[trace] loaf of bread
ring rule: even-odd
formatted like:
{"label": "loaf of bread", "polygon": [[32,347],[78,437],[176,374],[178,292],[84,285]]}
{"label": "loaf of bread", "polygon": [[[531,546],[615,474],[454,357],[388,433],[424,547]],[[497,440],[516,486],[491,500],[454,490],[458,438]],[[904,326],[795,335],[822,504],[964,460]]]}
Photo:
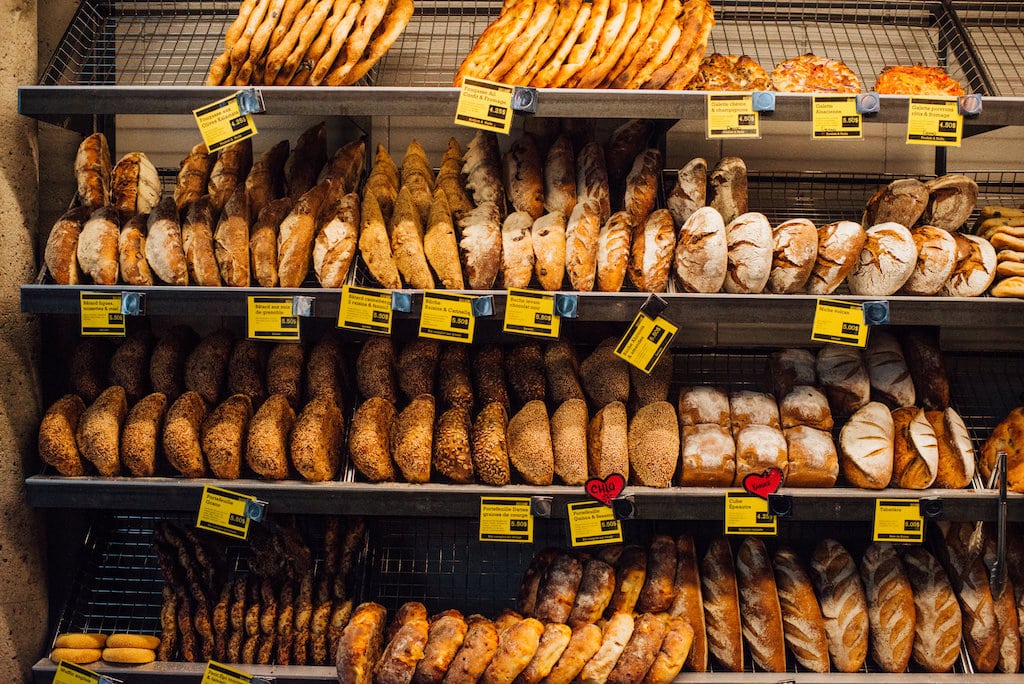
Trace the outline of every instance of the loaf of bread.
{"label": "loaf of bread", "polygon": [[770,394],[746,390],[733,391],[729,396],[730,423],[735,436],[744,428],[751,425],[759,425],[772,427],[777,429],[781,428],[778,404]]}
{"label": "loaf of bread", "polygon": [[569,399],[558,406],[550,420],[554,463],[554,473],[565,485],[583,485],[587,479],[588,471],[587,436],[589,419],[586,403],[583,399]]}
{"label": "loaf of bread", "polygon": [[828,640],[828,649],[834,668],[841,672],[855,672],[861,669],[867,656],[869,641],[869,628],[867,600],[856,563],[847,550],[836,540],[825,538],[817,545],[810,561],[808,570],[819,601]]}
{"label": "loaf of bread", "polygon": [[719,425],[706,423],[682,427],[682,441],[681,468],[679,482],[680,486],[730,486],[734,482],[737,464],[736,459],[736,445],[730,429]]}
{"label": "loaf of bread", "polygon": [[149,358],[149,378],[153,390],[166,394],[170,402],[176,399],[184,389],[184,366],[191,349],[196,342],[196,333],[186,326],[174,326],[166,331],[158,340]]}
{"label": "loaf of bread", "polygon": [[685,224],[692,214],[706,205],[707,177],[707,162],[702,158],[694,158],[678,170],[676,183],[669,195],[666,202],[669,209],[677,226],[681,226]]}
{"label": "loaf of bread", "polygon": [[153,286],[153,277],[145,255],[146,238],[144,232],[146,217],[139,214],[129,219],[122,227],[118,239],[118,257],[120,276],[124,283],[137,286]]}
{"label": "loaf of bread", "polygon": [[736,573],[739,591],[743,637],[757,666],[769,672],[784,672],[786,667],[785,643],[781,609],[770,558],[764,544],[760,539],[747,536],[740,545],[736,557]]}
{"label": "loaf of bread", "polygon": [[468,289],[490,289],[493,285],[501,266],[501,247],[502,243],[501,228],[501,213],[498,205],[488,202],[479,205],[472,211],[461,215],[458,219],[458,226],[461,237],[459,244],[461,259]]}
{"label": "loaf of bread", "polygon": [[741,486],[744,478],[751,474],[759,474],[770,468],[778,468],[784,475],[788,470],[788,454],[785,437],[780,429],[766,425],[749,425],[735,432],[736,454],[736,470],[732,486]]}
{"label": "loaf of bread", "polygon": [[377,603],[363,603],[357,607],[341,635],[336,656],[336,667],[339,683],[350,684],[368,684],[372,683],[373,667],[380,659],[384,645],[385,624],[387,610]]}
{"label": "loaf of bread", "polygon": [[510,202],[515,210],[525,212],[533,219],[539,218],[544,212],[544,182],[540,156],[535,139],[527,133],[515,139],[503,158],[504,180]]}
{"label": "loaf of bread", "polygon": [[710,174],[709,181],[711,196],[708,205],[718,211],[727,225],[741,215],[747,213],[748,199],[747,178],[746,165],[740,157],[723,157],[714,168]]}
{"label": "loaf of bread", "polygon": [[539,342],[531,341],[516,343],[508,348],[505,355],[506,375],[514,398],[520,405],[535,400],[543,401],[546,395],[543,353]]}
{"label": "loaf of bread", "polygon": [[860,350],[847,346],[826,344],[818,353],[816,360],[816,368],[818,379],[828,398],[833,414],[850,415],[870,401],[871,388],[869,374]]}
{"label": "loaf of bread", "polygon": [[214,287],[222,285],[219,268],[215,253],[212,210],[207,195],[190,202],[187,206],[181,228],[181,234],[189,280],[201,286]]}
{"label": "loaf of bread", "polygon": [[278,280],[281,287],[292,288],[300,287],[310,268],[312,248],[315,239],[318,218],[326,205],[328,197],[332,191],[332,182],[328,179],[304,191],[300,195],[288,194],[294,201],[292,209],[280,224],[278,235]]}
{"label": "loaf of bread", "polygon": [[412,682],[440,683],[462,645],[467,634],[468,628],[467,622],[458,611],[447,611],[430,622],[427,640],[422,659],[417,663],[415,672]]}
{"label": "loaf of bread", "polygon": [[85,474],[85,465],[80,455],[76,441],[76,434],[79,422],[86,408],[82,398],[75,394],[69,394],[62,397],[48,408],[40,424],[38,436],[38,451],[40,458],[44,463],[53,467],[63,476],[77,476]]}
{"label": "loaf of bread", "polygon": [[693,629],[690,652],[685,660],[689,670],[696,672],[706,671],[708,664],[708,632],[705,628],[705,607],[703,602],[701,585],[702,579],[692,535],[682,534],[676,540],[674,545],[676,564],[673,585],[673,595],[670,601],[669,614],[683,618]]}
{"label": "loaf of bread", "polygon": [[423,220],[408,185],[403,185],[397,197],[389,228],[391,240],[391,250],[403,282],[410,287],[418,289],[434,289],[434,280],[424,250],[424,231]]}
{"label": "loaf of bread", "polygon": [[393,403],[385,397],[368,397],[355,411],[348,437],[349,453],[356,468],[366,477],[374,482],[395,480],[395,471],[390,452],[390,436],[397,413]]}
{"label": "loaf of bread", "polygon": [[303,373],[305,362],[305,346],[301,344],[277,343],[272,346],[267,361],[267,389],[269,394],[279,394],[285,397],[293,408],[298,408],[303,397]]}
{"label": "loaf of bread", "polygon": [[356,363],[356,381],[359,392],[364,398],[381,397],[393,403],[397,401],[396,356],[393,342],[390,337],[375,336],[368,339],[361,348]]}
{"label": "loaf of bread", "polygon": [[937,476],[939,452],[935,433],[926,417],[923,409],[911,406],[895,410],[892,414],[894,429],[894,456],[892,485],[903,488],[914,489],[923,489],[931,486]]}
{"label": "loaf of bread", "polygon": [[703,607],[703,621],[707,625],[708,647],[718,664],[728,672],[743,672],[743,642],[739,614],[739,593],[732,556],[732,550],[727,539],[720,537],[712,540],[705,555],[700,562],[700,594]]}
{"label": "loaf of bread", "polygon": [[227,395],[245,394],[251,398],[254,403],[262,401],[266,394],[265,376],[267,355],[266,347],[263,343],[251,340],[240,340],[234,345],[228,362]]}
{"label": "loaf of bread", "polygon": [[948,408],[943,411],[926,411],[925,416],[935,433],[938,451],[938,462],[934,487],[957,489],[968,486],[974,478],[976,457],[969,433],[962,419],[954,409]]}
{"label": "loaf of bread", "polygon": [[464,483],[473,483],[474,475],[470,436],[470,428],[471,420],[469,410],[462,406],[454,406],[440,415],[434,430],[432,464],[433,470],[455,482]]}
{"label": "loaf of bread", "polygon": [[[1001,590],[990,581],[993,597],[998,635],[999,660],[997,666],[998,671],[1004,673],[1016,673],[1020,669],[1021,659],[1020,618],[1018,611],[1020,593],[1014,581],[1015,572],[1009,571]],[[996,540],[989,534],[985,540],[983,561],[991,579],[997,556]],[[1008,565],[1018,559],[1011,556],[1011,551],[1007,551],[1006,561]]]}
{"label": "loaf of bread", "polygon": [[916,179],[908,178],[894,181],[888,185],[879,189],[866,205],[862,223],[866,226],[889,222],[894,222],[906,227],[914,226],[923,213],[928,202],[929,191],[925,184]]}
{"label": "loaf of bread", "polygon": [[681,426],[688,427],[703,424],[714,424],[727,429],[731,429],[729,397],[725,392],[718,388],[707,386],[697,386],[680,388],[678,404],[678,413]]}
{"label": "loaf of bread", "polygon": [[147,156],[141,152],[129,152],[120,159],[111,171],[110,196],[110,203],[124,221],[136,214],[147,214],[160,202],[161,186],[158,172]]}
{"label": "loaf of bread", "polygon": [[82,207],[90,211],[107,205],[110,199],[112,165],[108,143],[103,133],[97,132],[84,138],[78,148],[74,164],[74,172],[76,180],[78,196]]}
{"label": "loaf of bread", "polygon": [[136,477],[151,477],[156,473],[157,455],[161,453],[160,444],[161,429],[167,405],[167,397],[160,393],[154,393],[140,399],[128,412],[121,435],[121,463]]}
{"label": "loaf of bread", "polygon": [[438,380],[441,401],[443,406],[450,407],[459,407],[471,410],[474,405],[474,393],[470,375],[469,353],[467,347],[461,344],[450,344],[442,347],[440,354]]}
{"label": "loaf of bread", "polygon": [[[117,212],[111,207],[101,207],[93,212],[83,225],[76,244],[77,261],[82,271],[90,277],[95,285],[114,285],[118,283],[119,267],[118,253],[119,225]],[[70,254],[65,257],[70,260]]]}
{"label": "loaf of bread", "polygon": [[615,591],[615,569],[609,564],[599,558],[591,558],[584,563],[582,578],[579,585],[572,608],[565,622],[574,629],[582,625],[599,622]]}
{"label": "loaf of bread", "polygon": [[784,430],[787,448],[788,466],[785,481],[788,486],[799,487],[832,487],[837,480],[839,469],[838,456],[831,432],[801,425]]}
{"label": "loaf of bread", "polygon": [[597,651],[584,666],[580,672],[578,680],[585,683],[605,682],[622,654],[634,630],[635,621],[633,615],[627,612],[617,612],[610,616],[604,628],[601,644]]}
{"label": "loaf of bread", "polygon": [[656,293],[666,291],[676,243],[674,226],[670,212],[666,209],[658,209],[649,214],[643,224],[639,224],[634,228],[627,271],[632,282],[639,290]]}
{"label": "loaf of bread", "polygon": [[[117,476],[120,472],[119,447],[121,430],[127,411],[125,390],[117,385],[103,391],[82,413],[77,425],[76,442],[80,456],[95,466],[101,476]],[[68,409],[68,416],[73,415],[74,409]],[[66,453],[70,448],[65,448]]]}
{"label": "loaf of bread", "polygon": [[57,220],[49,233],[44,251],[44,259],[47,269],[56,284],[71,285],[78,284],[81,278],[77,255],[78,244],[84,224],[91,214],[91,210],[83,206],[68,210]]}
{"label": "loaf of bread", "polygon": [[505,205],[505,193],[501,179],[501,158],[496,134],[479,130],[467,145],[462,171],[466,179],[466,188],[472,195],[474,203],[478,206],[487,202],[491,202],[500,207]]}
{"label": "loaf of bread", "polygon": [[426,619],[419,618],[406,621],[389,641],[374,669],[373,681],[382,684],[395,684],[411,681],[419,662],[423,657],[425,647],[428,641],[429,624]]}
{"label": "loaf of bread", "polygon": [[380,195],[368,187],[364,189],[360,213],[361,218],[358,245],[361,256],[372,276],[382,287],[390,289],[400,288],[402,284],[392,251],[385,216],[390,216],[391,204],[388,205],[388,213],[384,213]]}
{"label": "loaf of bread", "polygon": [[916,401],[926,409],[944,409],[950,404],[950,391],[949,380],[940,348],[935,338],[922,330],[909,330],[902,337],[904,357],[914,385]]}
{"label": "loaf of bread", "polygon": [[398,356],[396,367],[399,387],[407,398],[412,399],[420,395],[433,394],[440,353],[440,345],[437,341],[428,339],[414,339],[404,346]]}
{"label": "loaf of bread", "polygon": [[839,221],[822,226],[818,230],[818,253],[816,262],[807,283],[807,290],[810,294],[821,295],[832,294],[857,264],[866,240],[866,234],[860,224],[850,221]]}
{"label": "loaf of bread", "polygon": [[980,457],[977,463],[978,468],[983,477],[990,478],[995,467],[999,451],[1007,451],[1007,479],[1008,487],[1011,491],[1020,492],[1024,491],[1024,458],[1021,458],[1020,451],[1013,445],[1020,440],[1021,431],[1024,427],[1024,407],[1017,407],[1010,412],[1005,419],[996,426],[983,446]]}
{"label": "loaf of bread", "polygon": [[224,207],[228,199],[239,185],[244,186],[244,182],[252,164],[252,138],[247,138],[220,149],[210,173],[206,193],[210,195],[210,202],[215,214],[220,212]]}
{"label": "loaf of bread", "polygon": [[472,364],[471,368],[473,376],[477,402],[481,406],[494,402],[500,403],[508,414],[510,407],[510,400],[505,378],[505,365],[503,348],[497,345],[484,345],[473,349]]}
{"label": "loaf of bread", "polygon": [[971,522],[939,522],[943,542],[939,549],[948,570],[948,576],[959,600],[961,609],[963,639],[966,643],[968,653],[976,672],[994,672],[999,662],[999,632],[995,611],[995,606],[983,558],[971,551],[971,538],[974,526]]}
{"label": "loaf of bread", "polygon": [[667,623],[662,616],[649,612],[645,612],[636,618],[631,636],[612,670],[605,681],[609,684],[630,684],[641,681],[653,663],[658,653],[667,628]]}
{"label": "loaf of bread", "polygon": [[630,215],[634,224],[639,225],[643,223],[654,208],[657,197],[662,166],[662,157],[660,151],[655,148],[649,148],[636,155],[631,168],[625,179],[625,190],[623,202],[623,207]]}
{"label": "loaf of bread", "polygon": [[769,381],[772,393],[781,401],[797,386],[817,386],[817,374],[815,366],[815,355],[807,349],[790,348],[780,350],[772,353],[769,358]]}
{"label": "loaf of bread", "polygon": [[588,469],[590,477],[604,479],[614,472],[627,477],[629,469],[628,434],[627,418],[625,406],[622,402],[616,401],[606,405],[592,417],[588,430]]}
{"label": "loaf of bread", "polygon": [[728,249],[728,270],[724,285],[725,292],[737,294],[756,294],[761,292],[767,283],[772,270],[773,258],[773,238],[771,226],[763,214],[752,212],[738,216],[726,225],[726,234]]}
{"label": "loaf of bread", "polygon": [[290,444],[290,460],[296,471],[305,479],[311,481],[326,481],[334,479],[339,464],[344,428],[344,420],[340,409],[332,399],[321,395],[310,400],[299,414],[295,422]]}
{"label": "loaf of bread", "polygon": [[544,367],[547,383],[547,393],[550,400],[555,403],[560,403],[573,399],[584,399],[585,395],[580,384],[580,366],[574,346],[564,341],[553,341],[546,346],[544,352]]}
{"label": "loaf of bread", "polygon": [[821,391],[811,386],[802,385],[794,387],[786,394],[782,398],[779,403],[782,427],[786,429],[802,425],[830,432],[833,426],[833,420],[826,397]]}
{"label": "loaf of bread", "polygon": [[613,353],[618,340],[608,338],[600,343],[597,347],[580,365],[580,377],[583,387],[595,406],[602,407],[613,402],[627,402],[629,398],[629,373],[627,363]]}
{"label": "loaf of bread", "polygon": [[534,485],[548,485],[552,483],[554,475],[554,454],[547,410],[543,400],[535,399],[525,403],[522,408],[508,422],[508,452],[511,465],[522,477],[526,483]]}
{"label": "loaf of bread", "polygon": [[561,134],[548,148],[544,166],[544,209],[548,212],[556,212],[566,216],[570,215],[576,203],[576,184],[575,157],[572,144],[567,136]]}
{"label": "loaf of bread", "polygon": [[933,295],[940,291],[951,276],[957,262],[957,244],[950,233],[943,229],[928,224],[913,228],[911,232],[918,250],[918,257],[915,268],[900,290],[900,294],[919,295]]}
{"label": "loaf of bread", "polygon": [[912,653],[913,660],[928,672],[947,672],[952,669],[960,653],[962,630],[962,616],[957,600],[947,576],[938,560],[922,547],[908,547],[903,551],[902,558],[904,568],[912,590],[915,609],[915,632]]}
{"label": "loaf of bread", "polygon": [[258,215],[268,203],[282,197],[284,193],[284,165],[290,153],[290,142],[286,139],[280,141],[264,151],[252,164],[245,178],[245,186],[248,205],[250,209],[250,219],[254,221]]}
{"label": "loaf of bread", "polygon": [[504,405],[499,402],[491,402],[484,405],[474,421],[472,432],[472,457],[475,471],[480,481],[489,484],[499,486],[509,484],[511,477],[507,441],[507,415]]}
{"label": "loaf of bread", "polygon": [[854,486],[871,489],[882,489],[888,486],[893,476],[895,427],[892,414],[886,406],[877,402],[871,402],[864,406],[851,416],[840,432],[839,443],[842,471],[845,478]]}
{"label": "loaf of bread", "polygon": [[684,291],[691,292],[714,293],[722,289],[729,270],[727,233],[725,224],[720,213],[712,207],[701,207],[690,213],[684,223],[680,225],[674,256],[675,273]]}
{"label": "loaf of bread", "polygon": [[526,618],[500,632],[497,650],[478,681],[482,684],[511,684],[532,660],[539,646],[540,639],[544,630],[544,625],[536,619]]}
{"label": "loaf of bread", "polygon": [[331,288],[340,288],[346,281],[356,251],[360,218],[359,211],[360,207],[359,196],[355,193],[347,193],[336,203],[322,220],[313,245],[312,256],[314,273],[322,287]]}
{"label": "loaf of bread", "polygon": [[958,259],[950,276],[941,291],[943,295],[961,297],[974,297],[983,294],[993,282],[997,265],[996,251],[986,238],[956,233],[954,237],[958,247]]}
{"label": "loaf of bread", "polygon": [[576,158],[577,204],[592,200],[598,205],[601,224],[611,215],[609,181],[605,160],[604,149],[596,142],[592,141],[585,144],[579,151]]}
{"label": "loaf of bread", "polygon": [[891,544],[876,543],[871,545],[865,552],[861,562],[860,571],[866,594],[871,637],[870,652],[873,660],[883,671],[893,673],[905,672],[911,658],[915,636],[916,614],[912,589],[896,550]]}
{"label": "loaf of bread", "polygon": [[327,161],[326,136],[326,127],[325,122],[320,122],[307,129],[300,135],[285,162],[283,169],[286,193],[292,200],[297,202],[302,195],[315,186],[318,173]]}
{"label": "loaf of bread", "polygon": [[106,371],[110,356],[109,345],[105,340],[94,338],[85,338],[78,342],[72,351],[70,365],[70,385],[72,392],[79,395],[88,403],[94,401],[109,385],[106,381]]}
{"label": "loaf of bread", "polygon": [[[638,485],[664,488],[671,486],[673,477],[677,469],[680,450],[678,421],[673,406],[665,400],[643,406],[637,410],[629,424],[628,439],[628,454],[632,480]],[[650,606],[640,609],[645,612],[662,612],[664,608]]]}
{"label": "loaf of bread", "polygon": [[221,396],[224,387],[230,355],[233,344],[233,335],[226,329],[221,328],[203,338],[186,357],[184,372],[184,385],[187,390],[195,391],[209,404],[215,404]]}
{"label": "loaf of bread", "polygon": [[534,221],[531,231],[531,237],[535,254],[534,266],[538,282],[546,290],[560,290],[565,275],[566,255],[566,216],[558,212],[550,212]]}
{"label": "loaf of bread", "polygon": [[502,226],[502,252],[501,283],[507,288],[528,288],[533,275],[535,258],[531,229],[535,220],[527,213],[520,210],[507,215]]}
{"label": "loaf of bread", "polygon": [[631,239],[634,225],[628,212],[620,211],[611,215],[601,228],[598,236],[596,290],[604,292],[618,292],[622,286],[629,260]]}
{"label": "loaf of bread", "polygon": [[536,602],[532,616],[544,622],[566,623],[572,611],[583,577],[584,565],[580,559],[569,553],[559,553],[546,568],[538,590]]}
{"label": "loaf of bread", "polygon": [[676,578],[677,564],[676,545],[674,540],[666,535],[656,535],[649,544],[645,580],[637,600],[636,611],[643,613],[662,613],[668,611],[672,606],[675,595],[674,583]]}
{"label": "loaf of bread", "polygon": [[573,628],[572,636],[567,646],[546,679],[547,684],[571,684],[590,660],[598,651],[602,643],[602,629],[594,624],[585,624]]}
{"label": "loaf of bread", "polygon": [[615,614],[622,612],[633,613],[646,579],[648,555],[645,549],[639,546],[629,545],[622,548],[621,552],[614,562],[616,573],[615,590],[605,612],[605,618],[611,618]]}
{"label": "loaf of bread", "polygon": [[572,636],[572,629],[567,625],[556,623],[545,624],[536,652],[527,666],[516,678],[514,682],[525,684],[539,684],[551,671],[564,651]]}
{"label": "loaf of bread", "polygon": [[848,276],[848,282],[851,293],[858,295],[883,297],[892,295],[900,289],[911,275],[917,262],[918,248],[910,231],[901,224],[893,222],[874,224],[865,231],[865,243],[857,263]]}
{"label": "loaf of bread", "polygon": [[572,289],[579,291],[590,291],[594,289],[597,265],[599,235],[603,222],[600,218],[600,207],[595,201],[578,201],[569,217],[566,226],[565,267]]}
{"label": "loaf of bread", "polygon": [[922,216],[923,221],[946,231],[956,231],[965,223],[973,211],[977,201],[979,190],[977,183],[969,177],[961,174],[948,174],[929,181],[925,184],[929,193],[928,204]]}
{"label": "loaf of bread", "polygon": [[782,614],[786,645],[802,668],[821,673],[829,671],[828,643],[824,619],[809,576],[795,552],[787,547],[781,547],[773,557],[773,567]]}
{"label": "loaf of bread", "polygon": [[254,415],[250,423],[247,439],[246,460],[250,468],[257,474],[268,479],[276,480],[287,479],[289,472],[288,447],[296,419],[295,411],[283,394],[271,394]]}
{"label": "loaf of bread", "polygon": [[443,681],[450,684],[467,684],[473,682],[477,682],[496,652],[499,640],[497,631],[493,623],[480,615],[472,615],[467,620],[467,632],[462,644],[448,668]]}
{"label": "loaf of bread", "polygon": [[877,331],[872,334],[864,354],[872,389],[872,399],[879,401],[893,408],[912,406],[917,402],[914,383],[898,340],[891,333],[884,331]]}
{"label": "loaf of bread", "polygon": [[208,408],[202,397],[197,392],[187,391],[177,398],[167,411],[163,434],[163,449],[169,463],[186,478],[203,477],[206,473],[206,462],[202,452],[201,443],[202,424],[206,417]]}
{"label": "loaf of bread", "polygon": [[672,381],[674,366],[672,354],[664,354],[648,373],[633,365],[629,365],[630,381],[632,393],[631,406],[635,411],[644,406],[654,403],[668,401],[669,387]]}
{"label": "loaf of bread", "polygon": [[201,431],[201,448],[215,477],[226,479],[237,479],[240,475],[249,424],[253,411],[251,398],[245,394],[234,394],[213,409],[204,420]]}

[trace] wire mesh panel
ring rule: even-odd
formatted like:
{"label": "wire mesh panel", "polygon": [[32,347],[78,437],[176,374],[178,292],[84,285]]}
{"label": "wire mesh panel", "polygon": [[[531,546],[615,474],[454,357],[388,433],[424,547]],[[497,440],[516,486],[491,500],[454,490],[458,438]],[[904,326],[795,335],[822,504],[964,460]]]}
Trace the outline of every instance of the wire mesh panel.
{"label": "wire mesh panel", "polygon": [[980,2],[952,2],[956,14],[961,20],[971,45],[975,51],[981,66],[986,72],[993,85],[993,94],[1003,96],[1024,96],[1024,7],[1021,3],[1004,0],[989,0]]}

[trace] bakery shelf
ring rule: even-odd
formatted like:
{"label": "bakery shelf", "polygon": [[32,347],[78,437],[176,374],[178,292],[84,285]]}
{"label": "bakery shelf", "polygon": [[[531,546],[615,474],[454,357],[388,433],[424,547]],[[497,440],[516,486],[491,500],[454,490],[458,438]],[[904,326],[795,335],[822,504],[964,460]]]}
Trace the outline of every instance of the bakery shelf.
{"label": "bakery shelf", "polygon": [[[19,112],[43,120],[81,130],[91,130],[93,116],[116,114],[183,114],[235,91],[232,87],[207,88],[202,85],[207,67],[222,48],[223,35],[237,8],[234,2],[83,0],[38,84],[19,88]],[[989,95],[1024,95],[1019,89],[992,81],[983,66],[949,0],[888,2],[884,0],[793,0],[772,4],[742,0],[715,0],[718,21],[709,41],[709,51],[749,53],[769,69],[780,60],[810,51],[845,60],[869,89],[884,65],[921,63],[944,66],[971,91]],[[403,35],[361,85],[347,88],[263,87],[268,113],[297,115],[453,115],[459,92],[449,84],[462,59],[501,5],[495,0],[418,0],[415,15]],[[582,110],[594,116],[615,118],[700,119],[705,117],[704,97],[701,93],[579,90],[542,90],[538,99],[538,116],[576,116]],[[982,115],[965,120],[968,127],[990,127],[1024,123],[1019,98],[987,98]],[[810,120],[810,96],[780,94],[771,120]],[[883,96],[881,112],[867,120],[885,123],[902,122],[906,117],[905,97]],[[991,3],[985,22],[1001,22],[1019,34],[1012,3]]]}
{"label": "bakery shelf", "polygon": [[1024,96],[1024,8],[1021,3],[1010,0],[952,0],[949,4],[962,25],[967,41],[978,61],[978,65],[992,84],[994,93],[1003,96]]}

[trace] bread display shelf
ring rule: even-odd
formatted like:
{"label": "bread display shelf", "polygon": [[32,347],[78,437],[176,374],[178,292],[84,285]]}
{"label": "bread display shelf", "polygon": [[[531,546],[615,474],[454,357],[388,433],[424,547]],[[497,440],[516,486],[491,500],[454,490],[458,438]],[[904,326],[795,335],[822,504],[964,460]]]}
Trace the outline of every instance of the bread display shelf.
{"label": "bread display shelf", "polygon": [[[986,95],[983,114],[966,120],[967,128],[1024,124],[1024,81],[1014,65],[1024,63],[1021,10],[1016,3],[890,2],[879,0],[760,3],[747,0],[715,0],[716,22],[707,51],[751,55],[769,70],[779,61],[810,51],[845,60],[869,89],[884,65],[918,63],[943,66],[970,91]],[[208,66],[222,48],[223,36],[238,7],[235,2],[193,1],[166,3],[83,0],[38,85],[19,88],[19,111],[32,117],[91,132],[91,114],[186,114],[237,89],[202,87]],[[450,86],[456,70],[480,33],[498,13],[501,3],[494,0],[417,0],[413,19],[397,42],[357,88],[263,87],[267,110],[273,114],[312,115],[451,115],[459,92]],[[558,90],[540,92],[538,116],[574,116],[584,110],[593,116],[621,118],[699,119],[705,116],[704,94],[691,92]],[[810,120],[810,96],[779,94],[773,120]],[[885,96],[880,114],[867,120],[886,123],[900,122],[906,119],[905,98]]]}
{"label": "bread display shelf", "polygon": [[[39,475],[27,478],[25,488],[29,506],[43,508],[197,511],[204,485],[224,487],[265,500],[274,511],[310,514],[337,514],[478,517],[481,496],[550,497],[552,518],[566,519],[566,504],[588,499],[581,487],[512,485],[501,488],[483,485],[326,482],[239,480],[229,481],[212,479],[67,477]],[[972,490],[866,490],[847,488],[814,489],[792,488],[780,492],[793,497],[793,512],[786,522],[872,520],[876,498],[937,498],[942,501],[943,518],[954,520],[995,519],[997,506],[995,492]],[[652,520],[721,520],[724,515],[725,489],[700,487],[663,489],[629,486],[623,495],[631,498],[637,518]],[[1024,521],[1024,495],[1009,494],[1009,519]]]}

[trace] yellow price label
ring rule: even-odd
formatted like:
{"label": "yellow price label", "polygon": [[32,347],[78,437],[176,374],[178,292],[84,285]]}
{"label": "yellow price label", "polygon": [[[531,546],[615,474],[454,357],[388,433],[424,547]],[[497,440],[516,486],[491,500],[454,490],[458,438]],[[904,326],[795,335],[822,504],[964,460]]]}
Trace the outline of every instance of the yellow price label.
{"label": "yellow price label", "polygon": [[424,292],[418,333],[420,337],[472,344],[475,328],[475,319],[472,309],[473,296],[451,294],[429,290]]}
{"label": "yellow price label", "polygon": [[205,485],[203,491],[196,523],[197,528],[235,538],[245,540],[247,536],[252,513],[250,506],[257,505],[255,497],[212,486]]}
{"label": "yellow price label", "polygon": [[621,522],[615,519],[612,508],[597,501],[574,502],[567,505],[569,521],[571,543],[572,547],[619,543],[623,541]]}
{"label": "yellow price label", "polygon": [[242,113],[237,95],[232,95],[192,111],[205,144],[210,152],[215,152],[229,145],[257,134],[256,125],[251,115]]}
{"label": "yellow price label", "polygon": [[728,491],[725,496],[725,535],[763,535],[772,536],[777,534],[777,517],[770,513],[767,500],[745,491]]}
{"label": "yellow price label", "polygon": [[392,326],[391,292],[379,290],[347,286],[342,286],[338,323],[338,327],[365,332],[390,335]]}
{"label": "yellow price label", "polygon": [[621,358],[632,365],[649,374],[667,348],[678,330],[677,326],[660,317],[651,318],[641,311],[633,321],[626,333],[615,348],[614,353]]}
{"label": "yellow price label", "polygon": [[759,113],[753,110],[751,93],[745,94],[710,94],[706,95],[707,123],[706,131],[708,139],[727,138],[731,139],[742,138],[760,138]]}
{"label": "yellow price label", "polygon": [[862,303],[818,298],[816,305],[815,314],[812,329],[811,340],[817,342],[827,342],[859,347],[865,347],[867,339],[868,327],[864,320]]}
{"label": "yellow price label", "polygon": [[959,111],[959,102],[957,98],[943,98],[931,97],[927,98],[911,97],[909,103],[906,143],[913,144],[960,147],[963,130],[963,118]]}
{"label": "yellow price label", "polygon": [[916,499],[876,499],[872,539],[876,542],[889,542],[922,543],[924,539],[924,519],[920,511],[920,502]]}
{"label": "yellow price label", "polygon": [[201,683],[202,684],[248,684],[254,681],[253,676],[244,672],[234,669],[215,661],[210,660],[207,664]]}
{"label": "yellow price label", "polygon": [[483,130],[508,134],[511,128],[513,112],[512,104],[513,86],[474,78],[465,78],[460,91],[455,119],[455,124]]}
{"label": "yellow price label", "polygon": [[533,517],[530,510],[530,497],[481,497],[480,508],[479,542],[533,543]]}
{"label": "yellow price label", "polygon": [[80,292],[80,314],[81,324],[80,331],[82,336],[124,337],[126,333],[125,315],[121,311],[121,293]]}
{"label": "yellow price label", "polygon": [[503,330],[505,332],[542,337],[558,338],[560,330],[560,317],[554,313],[555,294],[530,290],[510,288],[507,293]]}
{"label": "yellow price label", "polygon": [[71,663],[67,661],[61,661],[58,666],[53,679],[53,684],[96,684],[102,679],[100,675],[79,665]]}
{"label": "yellow price label", "polygon": [[268,340],[282,342],[297,342],[301,340],[300,332],[299,317],[294,314],[293,298],[285,296],[270,297],[266,296],[249,296],[247,307],[247,335],[249,339],[258,340]]}
{"label": "yellow price label", "polygon": [[862,116],[857,110],[857,101],[855,96],[814,96],[812,106],[812,139],[862,139],[863,135],[862,122]]}

